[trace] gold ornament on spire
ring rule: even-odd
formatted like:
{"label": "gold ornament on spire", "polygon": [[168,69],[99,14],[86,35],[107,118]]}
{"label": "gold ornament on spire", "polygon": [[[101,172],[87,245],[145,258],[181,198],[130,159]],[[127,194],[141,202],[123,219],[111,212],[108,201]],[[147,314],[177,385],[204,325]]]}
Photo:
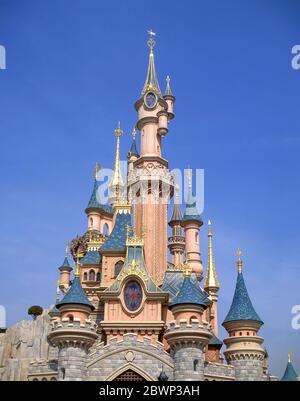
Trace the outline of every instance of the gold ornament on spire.
{"label": "gold ornament on spire", "polygon": [[288,353],[288,363],[291,363],[292,361],[292,356],[290,350]]}
{"label": "gold ornament on spire", "polygon": [[76,277],[80,277],[80,267],[79,258],[77,255],[76,258],[75,267],[76,265],[75,270],[74,276]]}
{"label": "gold ornament on spire", "polygon": [[241,258],[242,254],[241,250],[239,248],[236,252],[236,255],[238,259],[237,262],[238,269],[238,273],[242,273],[243,263]]}
{"label": "gold ornament on spire", "polygon": [[212,225],[210,219],[208,222],[208,263],[207,268],[206,277],[204,285],[204,289],[208,291],[211,289],[215,289],[215,290],[220,288],[220,285],[217,276],[216,271],[213,254],[213,240],[212,242],[213,234]]}
{"label": "gold ornament on spire", "polygon": [[141,95],[143,96],[146,92],[151,91],[155,92],[160,98],[161,96],[161,92],[158,81],[155,68],[154,57],[154,52],[153,50],[156,43],[154,39],[152,38],[156,36],[156,33],[149,29],[148,33],[150,37],[147,42],[148,46],[150,50],[149,57],[148,69],[146,78],[144,86]]}

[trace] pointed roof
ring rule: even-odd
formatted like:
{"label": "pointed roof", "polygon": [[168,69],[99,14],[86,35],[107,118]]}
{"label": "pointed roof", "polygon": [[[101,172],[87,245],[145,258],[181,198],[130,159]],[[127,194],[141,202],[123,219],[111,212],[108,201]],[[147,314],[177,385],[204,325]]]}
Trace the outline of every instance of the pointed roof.
{"label": "pointed roof", "polygon": [[239,270],[237,278],[236,286],[234,295],[232,303],[229,311],[223,323],[223,325],[228,322],[240,320],[247,320],[261,322],[259,323],[263,324],[263,322],[258,315],[255,310],[250,299],[244,280],[242,271]]}
{"label": "pointed roof", "polygon": [[131,147],[129,153],[129,157],[132,156],[134,156],[139,157],[139,153],[137,149],[136,138],[136,130],[134,127],[132,134],[133,139],[132,142]]}
{"label": "pointed roof", "polygon": [[174,202],[173,211],[169,224],[172,225],[172,223],[180,223],[182,219],[182,215],[180,206],[179,201],[179,188],[176,184],[175,189],[175,197]]}
{"label": "pointed roof", "polygon": [[222,347],[223,343],[221,340],[212,333],[213,335],[211,339],[210,340],[208,345],[214,346],[220,348]]}
{"label": "pointed roof", "polygon": [[189,175],[188,195],[187,199],[185,212],[183,217],[183,221],[187,221],[192,220],[200,222],[202,225],[202,220],[198,212],[196,205],[196,201],[192,193],[191,175]]}
{"label": "pointed roof", "polygon": [[164,95],[164,97],[168,97],[169,96],[174,97],[171,90],[170,83],[170,79],[169,74],[166,78],[166,87]]}
{"label": "pointed roof", "polygon": [[132,244],[127,243],[127,248],[126,257],[122,268],[117,278],[110,287],[103,292],[119,292],[122,283],[126,277],[135,275],[139,277],[143,280],[145,286],[148,292],[153,293],[153,292],[163,294],[163,291],[156,284],[149,274],[146,265],[144,257],[144,252],[143,245],[139,244],[134,244],[132,241]]}
{"label": "pointed roof", "polygon": [[291,360],[291,356],[289,352],[288,361],[283,377],[282,376],[281,381],[298,381],[298,377],[296,372],[293,366]]}
{"label": "pointed roof", "polygon": [[71,266],[70,265],[68,258],[69,250],[69,242],[67,241],[66,243],[65,256],[64,260],[62,264],[59,268],[60,272],[62,270],[66,270],[71,271],[73,270]]}
{"label": "pointed roof", "polygon": [[220,285],[217,276],[216,271],[213,254],[213,246],[212,239],[213,235],[211,226],[211,222],[209,220],[208,225],[208,262],[204,287],[207,291],[210,288],[219,289]]}
{"label": "pointed roof", "polygon": [[93,190],[89,201],[86,209],[93,208],[100,209],[108,213],[112,213],[112,209],[110,205],[106,204],[102,204],[101,201],[99,194],[99,191],[98,191],[100,183],[99,182],[97,179],[97,172],[95,175]]}
{"label": "pointed roof", "polygon": [[152,91],[156,93],[160,98],[161,96],[161,92],[158,81],[155,68],[154,58],[154,54],[153,50],[156,43],[154,39],[152,38],[156,35],[152,30],[148,32],[150,36],[150,37],[147,43],[150,49],[149,56],[148,70],[145,82],[141,95],[142,96],[148,91]]}
{"label": "pointed roof", "polygon": [[69,304],[76,304],[85,305],[90,307],[94,310],[94,307],[90,301],[88,299],[81,285],[80,279],[79,276],[75,276],[71,286],[68,291],[63,298],[56,306],[59,309],[61,306]]}
{"label": "pointed roof", "polygon": [[98,251],[94,250],[89,250],[85,255],[80,261],[81,264],[84,265],[91,265],[100,264],[102,258],[100,253]]}
{"label": "pointed roof", "polygon": [[111,233],[109,237],[99,250],[102,251],[124,251],[126,247],[126,242],[127,226],[131,225],[131,216],[128,212],[127,214],[123,213],[117,213],[116,218],[115,224]]}
{"label": "pointed roof", "polygon": [[190,276],[186,276],[183,281],[182,285],[177,294],[173,299],[169,305],[171,307],[177,305],[187,304],[191,304],[200,305],[206,307],[212,303],[205,293],[200,290],[199,286],[195,285],[192,281]]}

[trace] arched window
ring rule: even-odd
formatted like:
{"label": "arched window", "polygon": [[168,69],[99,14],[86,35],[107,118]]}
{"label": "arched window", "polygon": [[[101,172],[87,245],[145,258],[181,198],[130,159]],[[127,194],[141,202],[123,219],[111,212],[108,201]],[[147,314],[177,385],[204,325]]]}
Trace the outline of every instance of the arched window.
{"label": "arched window", "polygon": [[189,320],[190,325],[192,322],[192,320],[197,319],[195,320],[200,320],[195,316],[191,316]]}
{"label": "arched window", "polygon": [[114,277],[117,277],[121,270],[124,264],[124,262],[120,260],[120,261],[117,262],[114,267]]}
{"label": "arched window", "polygon": [[35,378],[31,381],[39,381],[37,380],[39,379]]}
{"label": "arched window", "polygon": [[101,281],[101,275],[99,271],[96,276],[96,281]]}
{"label": "arched window", "polygon": [[83,276],[83,280],[86,281],[87,281],[88,278],[87,273],[88,272],[84,272]]}
{"label": "arched window", "polygon": [[102,231],[103,235],[108,236],[109,234],[109,228],[107,223],[106,222],[103,226],[103,227]]}
{"label": "arched window", "polygon": [[94,218],[90,217],[90,227],[93,227],[93,219]]}
{"label": "arched window", "polygon": [[47,381],[47,378],[43,377],[42,380],[43,381]]}
{"label": "arched window", "polygon": [[52,381],[56,381],[58,380],[54,377],[53,377],[49,380]]}
{"label": "arched window", "polygon": [[89,273],[89,281],[95,281],[95,271],[94,270],[90,270]]}
{"label": "arched window", "polygon": [[198,243],[199,241],[199,234],[197,231],[195,234],[195,242]]}
{"label": "arched window", "polygon": [[196,358],[193,362],[193,368],[196,373],[198,370],[199,360],[197,359]]}
{"label": "arched window", "polygon": [[67,317],[69,320],[69,322],[73,322],[74,320],[74,316],[72,314],[68,314],[70,315],[67,315]]}

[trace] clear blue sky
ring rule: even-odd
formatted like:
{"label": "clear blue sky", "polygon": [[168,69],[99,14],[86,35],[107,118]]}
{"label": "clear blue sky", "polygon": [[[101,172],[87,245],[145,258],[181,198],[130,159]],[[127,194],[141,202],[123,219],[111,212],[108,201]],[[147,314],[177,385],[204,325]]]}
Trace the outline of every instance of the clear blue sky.
{"label": "clear blue sky", "polygon": [[[139,94],[145,78],[148,54],[146,29],[151,28],[157,32],[156,65],[162,87],[167,74],[171,74],[173,91],[176,96],[176,117],[164,142],[164,154],[172,167],[205,168],[205,208],[203,220],[213,219],[215,234],[215,259],[222,288],[220,292],[220,320],[224,318],[232,299],[236,279],[235,250],[238,246],[244,251],[245,277],[252,300],[265,325],[261,333],[265,338],[270,357],[272,373],[282,376],[288,350],[294,351],[294,365],[300,374],[299,331],[291,329],[291,306],[300,303],[300,236],[299,232],[300,204],[299,175],[300,168],[299,103],[300,70],[291,69],[291,47],[300,43],[300,4],[296,1],[166,1],[26,0],[0,0],[0,43],[7,49],[7,71],[0,70],[1,195],[0,200],[0,263],[1,267],[0,304],[6,305],[8,325],[27,317],[27,307],[36,303],[46,307],[55,300],[55,287],[58,276],[57,266],[62,262],[66,240],[86,231],[86,221],[84,211],[92,188],[92,171],[97,160],[105,167],[112,167],[115,144],[113,131],[120,118],[126,134],[122,139],[122,156],[126,155],[130,141],[129,131],[137,119],[133,105]],[[206,265],[206,226],[202,230],[202,258]]]}

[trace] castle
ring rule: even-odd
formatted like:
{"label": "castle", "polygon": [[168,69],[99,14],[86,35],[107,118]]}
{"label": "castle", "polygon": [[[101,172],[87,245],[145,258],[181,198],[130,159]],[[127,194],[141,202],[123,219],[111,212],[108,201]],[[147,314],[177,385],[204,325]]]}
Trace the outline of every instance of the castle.
{"label": "castle", "polygon": [[[222,324],[228,333],[223,342],[219,337],[218,300],[219,284],[213,256],[213,226],[208,222],[208,246],[207,267],[204,275],[200,249],[200,230],[203,225],[192,190],[192,179],[189,175],[188,194],[183,213],[179,201],[179,189],[163,155],[163,138],[168,134],[169,124],[174,117],[174,98],[168,76],[164,95],[160,89],[154,65],[154,33],[150,31],[148,72],[142,92],[135,104],[137,120],[127,158],[127,175],[125,184],[121,173],[120,146],[122,131],[120,124],[115,131],[117,141],[114,168],[109,187],[109,202],[103,202],[100,195],[99,164],[96,165],[93,190],[85,212],[87,216],[87,232],[71,241],[71,252],[75,265],[71,267],[68,250],[60,267],[59,296],[54,307],[35,322],[42,322],[41,339],[43,351],[28,363],[24,380],[77,381],[173,380],[220,381],[258,381],[276,380],[268,373],[268,355],[259,332],[263,322],[255,310],[249,297],[244,279],[241,252],[237,252],[237,277],[235,291],[230,309]],[[169,222],[167,216],[169,200],[174,196],[174,205]],[[140,131],[140,148],[137,147],[136,132]],[[7,380],[16,380],[17,376],[7,374]],[[6,372],[13,372],[13,362],[8,361],[12,366]],[[221,353],[222,345],[226,349]],[[14,361],[18,361],[17,352]]]}

